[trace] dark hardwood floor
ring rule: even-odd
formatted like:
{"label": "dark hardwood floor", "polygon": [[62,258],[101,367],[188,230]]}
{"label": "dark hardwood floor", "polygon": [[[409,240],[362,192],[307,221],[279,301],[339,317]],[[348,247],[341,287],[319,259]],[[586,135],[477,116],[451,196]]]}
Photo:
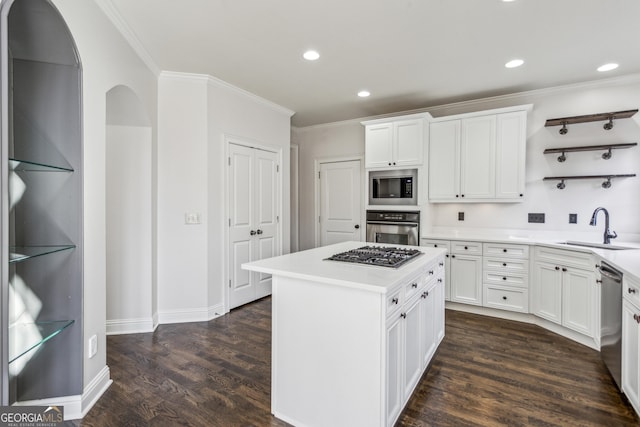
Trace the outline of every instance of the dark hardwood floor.
{"label": "dark hardwood floor", "polygon": [[[623,395],[619,393],[599,357],[599,353],[535,326],[446,310],[446,335],[432,363],[401,416],[399,426],[638,426],[640,422]],[[270,414],[270,320],[271,300],[267,298],[233,311],[227,315],[208,322],[158,326],[156,333],[113,336],[108,337],[107,361],[114,382],[83,420],[73,422],[77,426],[287,426]]]}

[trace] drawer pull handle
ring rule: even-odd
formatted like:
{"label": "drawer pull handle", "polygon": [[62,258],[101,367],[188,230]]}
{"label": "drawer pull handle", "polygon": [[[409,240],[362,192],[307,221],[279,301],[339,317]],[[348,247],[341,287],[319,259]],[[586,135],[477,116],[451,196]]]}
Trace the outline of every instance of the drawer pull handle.
{"label": "drawer pull handle", "polygon": [[505,281],[507,280],[507,277],[505,277],[501,278]]}
{"label": "drawer pull handle", "polygon": [[506,247],[504,250],[503,248],[503,252],[506,253],[507,251]]}
{"label": "drawer pull handle", "polygon": [[563,267],[562,270],[564,272],[568,271],[566,270],[568,269]]}
{"label": "drawer pull handle", "polygon": [[438,247],[438,244],[434,244],[433,247],[436,248]]}
{"label": "drawer pull handle", "polygon": [[401,313],[400,317],[404,319],[406,318],[406,313]]}
{"label": "drawer pull handle", "polygon": [[397,305],[399,303],[399,299],[396,297],[395,296],[392,300],[392,303]]}
{"label": "drawer pull handle", "polygon": [[468,246],[464,246],[464,249],[467,250],[468,250]]}
{"label": "drawer pull handle", "polygon": [[455,255],[451,255],[451,258],[455,258]]}
{"label": "drawer pull handle", "polygon": [[418,284],[416,283],[412,283],[411,287],[413,288],[417,288],[418,286]]}
{"label": "drawer pull handle", "polygon": [[556,272],[557,271],[560,269],[557,265],[555,268]]}
{"label": "drawer pull handle", "polygon": [[426,291],[422,293],[421,297],[424,299],[428,296],[428,292]]}
{"label": "drawer pull handle", "polygon": [[504,268],[505,267],[507,266],[507,263],[504,263],[502,264]]}
{"label": "drawer pull handle", "polygon": [[629,289],[628,287],[628,293],[631,294],[636,294],[636,289],[630,287]]}
{"label": "drawer pull handle", "polygon": [[445,263],[441,262],[439,264],[440,267],[444,266],[444,264]]}
{"label": "drawer pull handle", "polygon": [[437,281],[437,282],[442,283],[442,278],[438,278]]}
{"label": "drawer pull handle", "polygon": [[433,275],[434,273],[434,271],[433,270],[429,270],[429,275]]}
{"label": "drawer pull handle", "polygon": [[636,322],[640,324],[640,315],[634,314],[633,317]]}
{"label": "drawer pull handle", "polygon": [[507,300],[507,297],[505,296],[502,297],[503,300]]}

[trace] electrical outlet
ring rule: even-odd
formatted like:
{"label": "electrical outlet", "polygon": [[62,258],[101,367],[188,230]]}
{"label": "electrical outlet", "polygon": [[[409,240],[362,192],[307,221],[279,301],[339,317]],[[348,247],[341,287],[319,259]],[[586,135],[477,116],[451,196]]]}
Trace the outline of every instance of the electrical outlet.
{"label": "electrical outlet", "polygon": [[572,224],[577,224],[577,214],[573,213],[570,213],[569,216],[569,223]]}
{"label": "electrical outlet", "polygon": [[464,221],[464,212],[458,212],[458,220],[460,221]]}
{"label": "electrical outlet", "polygon": [[94,357],[97,353],[98,342],[97,341],[97,335],[93,335],[89,340],[88,343],[88,357],[90,358]]}
{"label": "electrical outlet", "polygon": [[529,213],[528,216],[528,222],[531,223],[545,223],[545,213]]}

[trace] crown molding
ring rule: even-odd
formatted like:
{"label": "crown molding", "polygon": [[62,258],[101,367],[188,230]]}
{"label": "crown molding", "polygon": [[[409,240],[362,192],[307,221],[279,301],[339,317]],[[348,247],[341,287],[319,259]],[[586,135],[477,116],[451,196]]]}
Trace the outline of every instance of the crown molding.
{"label": "crown molding", "polygon": [[107,17],[120,33],[146,66],[158,77],[161,71],[161,70],[138,38],[135,33],[122,17],[122,16],[111,0],[95,0],[96,3]]}
{"label": "crown molding", "polygon": [[230,90],[235,93],[260,104],[278,113],[286,115],[289,117],[293,116],[295,112],[266,99],[240,88],[220,79],[204,74],[190,73],[170,71],[162,71],[159,77],[164,78],[205,82],[210,85]]}
{"label": "crown molding", "polygon": [[[523,103],[523,98],[533,98],[583,90],[621,86],[640,83],[640,74],[630,74],[622,76],[576,83],[526,91],[516,92],[509,94],[501,95],[445,104],[433,105],[416,109],[351,119],[341,121],[317,124],[301,127],[292,126],[292,129],[299,132],[321,128],[334,127],[358,123],[365,121],[380,119],[385,119],[412,114],[452,109],[467,109],[471,111],[474,109],[482,109],[487,104],[508,101]],[[435,119],[439,115],[432,115]],[[524,103],[530,103],[530,100]]]}

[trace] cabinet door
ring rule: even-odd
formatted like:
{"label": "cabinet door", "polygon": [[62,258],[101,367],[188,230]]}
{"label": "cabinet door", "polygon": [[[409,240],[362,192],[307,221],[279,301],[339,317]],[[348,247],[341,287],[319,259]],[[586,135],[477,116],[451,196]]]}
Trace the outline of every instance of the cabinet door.
{"label": "cabinet door", "polygon": [[423,299],[418,297],[409,306],[403,313],[404,317],[402,321],[404,323],[403,328],[404,353],[403,362],[404,367],[403,378],[403,401],[407,400],[421,376],[423,364],[422,349],[424,329],[421,319],[421,308],[423,305]]}
{"label": "cabinet door", "polygon": [[622,389],[636,411],[640,412],[640,326],[636,318],[640,315],[640,311],[631,304],[627,300],[623,301],[622,326]]}
{"label": "cabinet door", "polygon": [[532,290],[532,301],[533,313],[538,316],[561,325],[562,319],[561,313],[562,305],[562,272],[559,266],[550,263],[542,262],[536,262],[534,266],[534,276]]}
{"label": "cabinet door", "polygon": [[437,305],[438,297],[442,298],[442,295],[436,290],[442,288],[441,283],[434,281],[433,285],[429,285],[429,289],[425,290],[421,295],[421,303],[420,307],[421,315],[421,323],[423,330],[421,337],[422,342],[421,351],[422,360],[421,361],[421,367],[426,367],[435,351],[437,340],[437,330],[439,326],[438,320],[439,312]]}
{"label": "cabinet door", "polygon": [[436,278],[436,285],[434,289],[435,309],[436,309],[435,318],[436,319],[434,323],[435,327],[435,341],[433,351],[435,351],[438,345],[444,337],[445,333],[445,299],[443,294],[445,291],[445,284],[442,277]]}
{"label": "cabinet door", "polygon": [[496,115],[462,119],[460,151],[460,197],[467,199],[478,199],[495,198],[495,164],[496,142]]}
{"label": "cabinet door", "polygon": [[482,258],[477,256],[455,255],[451,255],[451,264],[450,268],[451,272],[451,301],[475,305],[482,305]]}
{"label": "cabinet door", "polygon": [[562,321],[563,326],[567,327],[590,337],[595,338],[598,314],[597,306],[599,303],[599,295],[594,272],[579,269],[562,267],[563,274]]}
{"label": "cabinet door", "polygon": [[422,164],[424,137],[424,120],[420,119],[414,119],[395,122],[393,130],[394,134],[393,155],[393,166],[414,166]]}
{"label": "cabinet door", "polygon": [[499,199],[505,199],[522,200],[525,186],[526,123],[526,111],[517,111],[519,112],[500,114],[497,117],[496,164],[496,190],[495,197]]}
{"label": "cabinet door", "polygon": [[454,200],[459,196],[460,182],[459,184],[460,170],[460,120],[452,120],[454,121],[439,122],[431,123],[429,129],[429,157],[428,161],[429,167],[429,200]]}
{"label": "cabinet door", "polygon": [[392,123],[383,123],[385,124],[372,125],[366,126],[365,133],[365,164],[367,168],[376,167],[386,167],[391,166],[393,154],[392,147],[393,131],[393,127]]}
{"label": "cabinet door", "polygon": [[402,406],[403,400],[402,381],[403,383],[402,372],[402,359],[403,355],[402,348],[402,332],[401,334],[402,324],[400,314],[396,314],[387,324],[386,339],[387,343],[386,366],[386,425],[393,425],[400,413]]}

